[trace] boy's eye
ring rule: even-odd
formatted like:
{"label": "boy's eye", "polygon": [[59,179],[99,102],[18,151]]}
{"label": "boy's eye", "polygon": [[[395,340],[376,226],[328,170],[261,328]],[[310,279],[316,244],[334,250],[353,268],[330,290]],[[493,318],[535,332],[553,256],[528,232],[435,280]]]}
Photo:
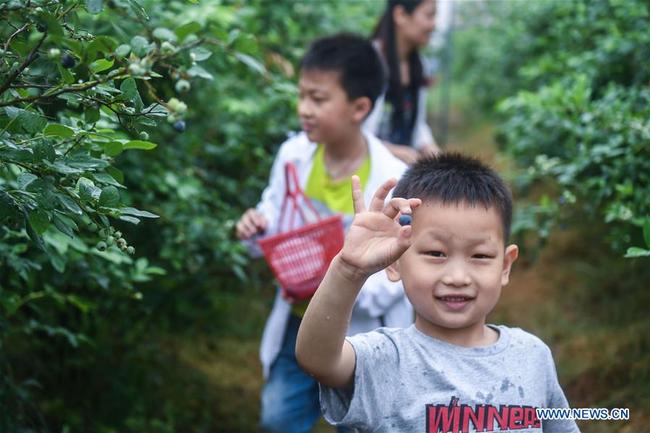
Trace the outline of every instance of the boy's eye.
{"label": "boy's eye", "polygon": [[474,254],[472,257],[476,259],[490,259],[494,258],[494,256],[489,254],[477,253],[479,254]]}
{"label": "boy's eye", "polygon": [[444,258],[445,256],[445,254],[443,252],[439,251],[429,251],[425,253],[425,254],[432,257],[440,258]]}

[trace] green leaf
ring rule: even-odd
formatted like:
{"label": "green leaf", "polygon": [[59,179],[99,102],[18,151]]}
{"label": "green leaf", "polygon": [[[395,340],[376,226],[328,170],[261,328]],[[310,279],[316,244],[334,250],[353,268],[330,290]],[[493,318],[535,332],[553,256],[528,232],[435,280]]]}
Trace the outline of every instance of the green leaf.
{"label": "green leaf", "polygon": [[643,228],[644,239],[646,244],[646,247],[650,249],[650,217],[646,217],[645,220]]}
{"label": "green leaf", "polygon": [[119,218],[119,219],[136,225],[139,224],[140,220],[137,218],[129,216],[121,215]]}
{"label": "green leaf", "polygon": [[29,133],[37,133],[43,130],[47,124],[46,119],[39,114],[33,111],[12,107],[6,107],[5,111],[10,118],[15,119],[16,125],[22,128]]}
{"label": "green leaf", "polygon": [[85,170],[103,169],[109,165],[109,162],[103,159],[91,157],[89,154],[82,152],[76,152],[76,153],[69,155],[65,157],[64,161],[68,166]]}
{"label": "green leaf", "polygon": [[56,153],[53,146],[48,142],[43,141],[36,143],[33,150],[34,152],[34,157],[35,161],[39,161],[46,160],[51,162],[56,159]]}
{"label": "green leaf", "polygon": [[54,214],[52,219],[54,224],[57,229],[63,233],[71,238],[74,238],[74,231],[78,230],[76,223],[71,219],[63,215]]}
{"label": "green leaf", "polygon": [[153,36],[158,39],[164,41],[176,42],[177,40],[177,35],[169,29],[167,28],[161,27],[157,27],[153,32]]}
{"label": "green leaf", "polygon": [[89,201],[95,198],[99,198],[100,194],[101,194],[101,190],[95,186],[93,181],[89,179],[81,176],[78,180],[77,184],[80,198],[85,201]]}
{"label": "green leaf", "polygon": [[211,74],[203,68],[197,65],[193,65],[187,72],[187,73],[190,77],[194,77],[197,76],[205,79],[212,80],[213,78],[212,74]]}
{"label": "green leaf", "polygon": [[92,14],[97,14],[101,12],[102,8],[102,0],[86,0],[86,9]]}
{"label": "green leaf", "polygon": [[103,149],[105,154],[111,157],[116,156],[122,153],[123,149],[123,144],[117,141],[113,141],[106,143],[102,144]]}
{"label": "green leaf", "polygon": [[141,36],[136,36],[131,39],[130,45],[131,43],[132,50],[136,55],[141,57],[145,55],[150,51],[151,45],[147,39]]}
{"label": "green leaf", "polygon": [[149,16],[147,15],[146,11],[137,0],[128,0],[128,1],[132,8],[140,18],[145,20],[149,20]]}
{"label": "green leaf", "polygon": [[67,209],[74,214],[78,215],[82,215],[83,212],[81,208],[73,199],[68,196],[61,194],[57,194],[57,197],[60,203]]}
{"label": "green leaf", "polygon": [[104,183],[105,184],[112,185],[119,188],[126,188],[126,187],[118,182],[110,175],[106,173],[95,173],[94,175],[93,173],[93,178],[98,182]]}
{"label": "green leaf", "polygon": [[18,188],[22,190],[26,190],[27,186],[33,182],[34,181],[38,179],[38,177],[28,172],[23,172],[18,176],[17,180]]}
{"label": "green leaf", "polygon": [[90,70],[94,73],[97,73],[102,72],[109,69],[113,66],[114,62],[113,60],[104,59],[100,59],[93,62],[89,65]]}
{"label": "green leaf", "polygon": [[139,140],[132,140],[125,143],[123,145],[123,150],[132,149],[150,150],[157,147],[157,144],[152,142]]}
{"label": "green leaf", "polygon": [[118,46],[116,50],[115,49],[115,54],[117,57],[124,58],[130,54],[131,50],[131,46],[127,44],[123,44],[119,46]]}
{"label": "green leaf", "polygon": [[50,224],[49,217],[48,213],[38,209],[29,212],[29,222],[37,234],[41,234],[46,231]]}
{"label": "green leaf", "polygon": [[102,189],[99,199],[100,206],[109,207],[117,207],[120,202],[120,197],[118,189],[114,186],[110,185]]}
{"label": "green leaf", "polygon": [[150,212],[136,209],[136,208],[129,207],[125,207],[120,209],[121,214],[124,215],[129,215],[141,217],[146,218],[159,218],[159,216]]}
{"label": "green leaf", "polygon": [[64,68],[59,64],[57,64],[57,68],[60,74],[62,79],[65,84],[71,84],[75,82],[75,79],[73,73],[68,69]]}
{"label": "green leaf", "polygon": [[200,23],[193,21],[184,24],[174,30],[178,38],[181,42],[190,34],[198,32],[202,27]]}
{"label": "green leaf", "polygon": [[69,138],[75,135],[74,130],[66,126],[59,124],[49,124],[44,128],[43,132],[45,136],[58,136],[64,138]]}
{"label": "green leaf", "polygon": [[84,112],[84,121],[87,123],[93,123],[97,122],[100,118],[100,113],[98,108],[94,108],[90,107],[91,108],[87,108]]}
{"label": "green leaf", "polygon": [[235,57],[254,71],[263,74],[266,72],[266,67],[256,59],[249,55],[242,53],[238,52],[235,53]]}
{"label": "green leaf", "polygon": [[120,90],[128,101],[132,102],[137,112],[141,112],[144,105],[138,90],[136,82],[133,78],[129,77],[122,82],[120,86]]}
{"label": "green leaf", "polygon": [[61,25],[59,21],[55,16],[51,14],[46,12],[39,17],[44,21],[47,26],[48,36],[52,37],[54,41],[59,41],[63,35],[63,30]]}
{"label": "green leaf", "polygon": [[27,233],[30,238],[36,245],[39,249],[44,250],[45,250],[45,246],[43,240],[40,236],[35,230],[32,226],[28,219],[26,218],[25,224]]}
{"label": "green leaf", "polygon": [[112,166],[110,166],[105,169],[105,171],[113,177],[116,181],[120,183],[124,183],[124,176],[122,172],[118,169]]}
{"label": "green leaf", "polygon": [[650,257],[650,250],[645,249],[637,247],[629,247],[624,257],[627,258]]}
{"label": "green leaf", "polygon": [[199,62],[207,59],[212,55],[212,51],[209,50],[203,47],[198,47],[190,51],[193,55],[195,61]]}

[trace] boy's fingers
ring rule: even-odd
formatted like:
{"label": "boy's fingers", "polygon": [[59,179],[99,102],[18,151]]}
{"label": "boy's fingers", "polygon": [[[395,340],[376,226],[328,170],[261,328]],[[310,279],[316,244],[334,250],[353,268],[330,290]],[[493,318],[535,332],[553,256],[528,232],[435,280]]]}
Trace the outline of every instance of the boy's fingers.
{"label": "boy's fingers", "polygon": [[409,199],[408,199],[411,209],[414,210],[422,204],[422,200],[418,198],[411,198]]}
{"label": "boy's fingers", "polygon": [[252,221],[258,229],[265,229],[266,227],[266,220],[264,216],[258,213],[253,213],[252,216]]}
{"label": "boy's fingers", "polygon": [[358,214],[365,211],[365,206],[363,198],[363,193],[361,187],[360,178],[354,174],[351,179],[352,187],[352,193],[353,203],[355,214]]}
{"label": "boy's fingers", "polygon": [[396,185],[397,181],[394,177],[385,182],[376,192],[372,199],[368,210],[372,211],[379,212],[383,210],[385,200],[392,188]]}
{"label": "boy's fingers", "polygon": [[390,218],[393,219],[401,212],[403,214],[412,214],[412,208],[409,200],[402,198],[392,198],[383,210],[383,213]]}

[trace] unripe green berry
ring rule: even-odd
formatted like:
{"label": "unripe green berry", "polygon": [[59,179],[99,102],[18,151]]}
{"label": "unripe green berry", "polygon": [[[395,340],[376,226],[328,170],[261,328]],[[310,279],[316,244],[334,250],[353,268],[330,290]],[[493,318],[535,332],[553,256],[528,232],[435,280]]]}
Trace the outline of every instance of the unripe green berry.
{"label": "unripe green berry", "polygon": [[140,76],[145,74],[146,70],[138,63],[131,63],[129,66],[129,73],[130,73],[135,76]]}
{"label": "unripe green berry", "polygon": [[114,235],[116,238],[120,238],[122,237],[122,233],[120,231],[116,231],[114,234]]}
{"label": "unripe green berry", "polygon": [[106,242],[102,241],[101,241],[97,243],[96,248],[100,251],[105,251],[107,249],[107,245]]}
{"label": "unripe green berry", "polygon": [[139,137],[143,140],[147,140],[149,139],[149,135],[146,131],[142,131],[139,133]]}
{"label": "unripe green berry", "polygon": [[133,255],[135,252],[135,248],[132,246],[128,246],[126,250],[129,255]]}
{"label": "unripe green berry", "polygon": [[176,113],[181,114],[185,113],[187,110],[187,105],[183,102],[179,100],[176,98],[171,98],[168,102],[168,108],[172,111]]}
{"label": "unripe green berry", "polygon": [[162,54],[166,55],[173,54],[176,52],[176,48],[173,44],[168,41],[163,41],[165,42],[162,42],[160,50]]}
{"label": "unripe green berry", "polygon": [[175,86],[175,90],[179,93],[183,93],[188,92],[191,88],[191,86],[190,82],[184,79],[181,79],[176,82]]}
{"label": "unripe green berry", "polygon": [[115,240],[115,238],[111,236],[108,236],[106,239],[106,243],[110,246],[114,244]]}
{"label": "unripe green berry", "polygon": [[61,53],[60,49],[56,48],[50,48],[48,52],[48,58],[52,59],[56,59],[60,57]]}

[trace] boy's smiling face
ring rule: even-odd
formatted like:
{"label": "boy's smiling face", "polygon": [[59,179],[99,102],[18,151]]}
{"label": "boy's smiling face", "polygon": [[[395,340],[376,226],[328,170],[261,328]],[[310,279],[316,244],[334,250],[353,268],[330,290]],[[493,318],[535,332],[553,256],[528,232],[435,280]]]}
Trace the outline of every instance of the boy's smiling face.
{"label": "boy's smiling face", "polygon": [[412,245],[388,271],[391,280],[402,279],[407,295],[416,310],[416,327],[428,335],[462,345],[486,345],[485,318],[495,306],[499,298],[502,286],[508,283],[511,266],[519,253],[515,244],[504,247],[503,224],[499,213],[492,207],[487,209],[481,205],[470,206],[466,203],[444,204],[433,200],[424,203],[414,211],[411,236]]}
{"label": "boy's smiling face", "polygon": [[351,101],[340,83],[340,72],[314,69],[301,70],[299,82],[299,89],[298,112],[302,127],[311,141],[326,144],[345,142],[364,119],[369,110],[370,102],[368,98],[358,98]]}

